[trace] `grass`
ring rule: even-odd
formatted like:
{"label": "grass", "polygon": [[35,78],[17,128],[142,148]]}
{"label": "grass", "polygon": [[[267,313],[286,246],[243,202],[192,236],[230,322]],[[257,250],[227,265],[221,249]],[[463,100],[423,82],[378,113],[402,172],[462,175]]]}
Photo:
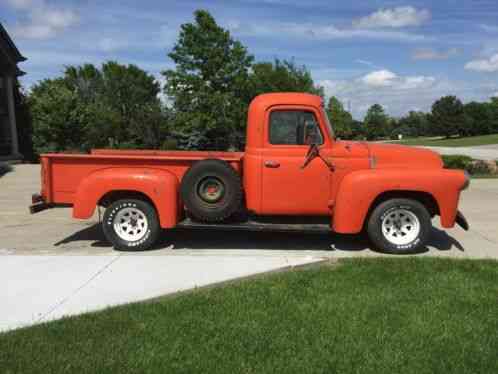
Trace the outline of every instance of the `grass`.
{"label": "grass", "polygon": [[0,335],[0,368],[3,373],[318,373],[498,373],[498,263],[491,261],[473,261],[420,258],[394,258],[345,260],[337,266],[325,265],[269,275],[228,285],[198,290],[145,303],[138,303],[19,330]]}
{"label": "grass", "polygon": [[473,137],[457,138],[443,139],[445,138],[414,138],[398,141],[395,143],[400,144],[416,146],[431,146],[454,147],[461,147],[476,146],[485,145],[498,144],[498,134],[494,134],[490,135],[478,136]]}
{"label": "grass", "polygon": [[478,174],[474,175],[471,175],[471,178],[474,179],[498,179],[498,174]]}

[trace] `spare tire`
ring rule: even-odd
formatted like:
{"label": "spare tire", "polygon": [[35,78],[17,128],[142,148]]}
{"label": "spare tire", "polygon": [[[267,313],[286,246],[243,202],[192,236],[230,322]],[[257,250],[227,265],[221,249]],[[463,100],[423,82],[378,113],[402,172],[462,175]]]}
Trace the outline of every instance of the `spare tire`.
{"label": "spare tire", "polygon": [[196,219],[207,222],[217,222],[222,221],[228,218],[240,209],[243,195],[241,181],[239,174],[225,161],[216,159],[207,159],[195,163],[186,173],[183,178],[181,185],[181,196],[186,207],[190,214]]}

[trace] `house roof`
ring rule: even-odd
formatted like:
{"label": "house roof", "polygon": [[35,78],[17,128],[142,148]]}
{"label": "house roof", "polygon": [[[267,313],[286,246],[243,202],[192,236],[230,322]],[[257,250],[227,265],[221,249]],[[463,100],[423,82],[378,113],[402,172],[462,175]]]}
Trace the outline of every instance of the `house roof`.
{"label": "house roof", "polygon": [[0,56],[3,56],[7,63],[11,66],[15,68],[17,75],[23,75],[24,73],[18,69],[17,64],[26,60],[26,59],[19,51],[5,29],[0,22]]}

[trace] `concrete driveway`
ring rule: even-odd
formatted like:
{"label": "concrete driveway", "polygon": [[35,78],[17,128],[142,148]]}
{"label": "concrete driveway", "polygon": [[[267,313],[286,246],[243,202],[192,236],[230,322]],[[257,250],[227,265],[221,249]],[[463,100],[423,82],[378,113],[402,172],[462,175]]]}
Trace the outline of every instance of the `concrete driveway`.
{"label": "concrete driveway", "polygon": [[[32,165],[18,165],[15,170],[0,179],[0,203],[2,207],[0,222],[0,313],[0,331],[124,303],[142,300],[187,289],[260,273],[334,258],[383,255],[369,249],[365,238],[354,236],[314,234],[262,233],[223,231],[197,231],[175,230],[164,233],[162,240],[155,249],[144,253],[115,252],[105,241],[96,215],[91,221],[77,221],[72,219],[70,209],[54,209],[32,216],[27,213],[31,193],[39,191],[39,167]],[[465,232],[459,228],[443,231],[438,228],[436,219],[430,245],[419,256],[445,256],[463,258],[498,258],[498,180],[482,180],[473,180],[470,189],[463,194],[461,208],[470,222],[471,232]]]}
{"label": "concrete driveway", "polygon": [[444,155],[465,155],[471,157],[475,159],[486,160],[498,160],[498,144],[493,145],[489,145],[468,147],[425,147]]}

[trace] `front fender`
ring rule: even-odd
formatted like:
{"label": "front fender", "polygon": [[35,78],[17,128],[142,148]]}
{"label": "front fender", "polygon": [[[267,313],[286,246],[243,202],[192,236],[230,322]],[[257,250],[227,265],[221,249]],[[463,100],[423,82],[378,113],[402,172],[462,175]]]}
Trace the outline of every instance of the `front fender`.
{"label": "front fender", "polygon": [[381,193],[399,191],[422,192],[430,194],[438,204],[441,220],[441,225],[446,228],[450,228],[454,226],[457,213],[457,209],[460,193],[466,181],[464,173],[456,170],[438,169],[419,170],[395,169],[367,169],[353,172],[345,176],[340,185],[335,200],[332,226],[334,231],[340,233],[358,233],[362,230],[365,219],[372,204]]}
{"label": "front fender", "polygon": [[158,213],[161,227],[166,228],[171,228],[177,225],[179,212],[179,203],[178,190],[179,182],[176,176],[166,171],[162,170],[147,168],[109,168],[94,172],[85,178],[78,186],[73,208],[73,218],[86,219],[91,217],[100,199],[109,192],[120,191],[130,191],[142,193],[148,197],[153,203]]}

